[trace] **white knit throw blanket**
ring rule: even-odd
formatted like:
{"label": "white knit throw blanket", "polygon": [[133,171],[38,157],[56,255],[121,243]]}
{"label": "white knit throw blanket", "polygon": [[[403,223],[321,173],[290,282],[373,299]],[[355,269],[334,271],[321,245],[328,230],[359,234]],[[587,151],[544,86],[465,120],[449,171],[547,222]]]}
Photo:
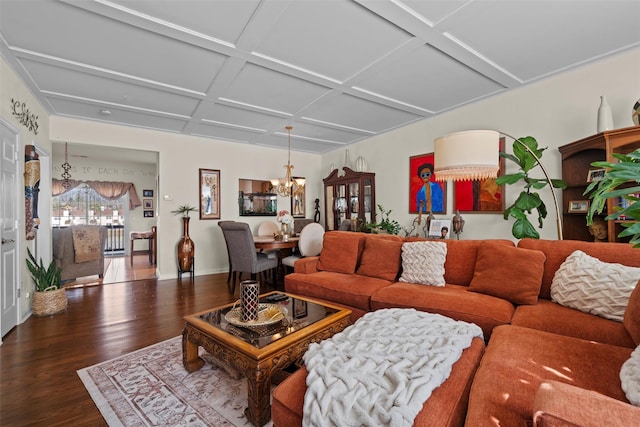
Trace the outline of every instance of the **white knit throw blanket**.
{"label": "white knit throw blanket", "polygon": [[303,426],[410,426],[433,391],[448,378],[453,365],[475,337],[483,337],[482,331],[477,325],[455,320],[439,315],[422,312],[412,309],[384,309],[368,313],[342,332],[318,344],[312,344],[304,356],[304,361],[309,372],[304,403]]}

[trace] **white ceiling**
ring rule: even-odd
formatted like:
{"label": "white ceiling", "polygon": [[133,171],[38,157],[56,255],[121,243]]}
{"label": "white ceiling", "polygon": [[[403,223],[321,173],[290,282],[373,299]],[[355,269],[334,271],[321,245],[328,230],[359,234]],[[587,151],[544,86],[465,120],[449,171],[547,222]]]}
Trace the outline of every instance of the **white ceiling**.
{"label": "white ceiling", "polygon": [[292,124],[292,149],[320,154],[601,58],[640,45],[640,0],[473,1],[377,0],[0,0],[0,51],[52,114],[273,147],[287,147],[285,125]]}

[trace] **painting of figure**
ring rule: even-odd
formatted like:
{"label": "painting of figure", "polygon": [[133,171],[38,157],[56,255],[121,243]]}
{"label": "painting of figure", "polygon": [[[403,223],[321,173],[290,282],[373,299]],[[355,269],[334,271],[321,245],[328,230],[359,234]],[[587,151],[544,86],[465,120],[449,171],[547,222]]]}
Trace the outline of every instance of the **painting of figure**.
{"label": "painting of figure", "polygon": [[418,213],[421,207],[422,213],[428,213],[430,212],[435,214],[446,213],[446,183],[435,181],[434,164],[434,153],[430,153],[410,157],[409,166],[409,213]]}

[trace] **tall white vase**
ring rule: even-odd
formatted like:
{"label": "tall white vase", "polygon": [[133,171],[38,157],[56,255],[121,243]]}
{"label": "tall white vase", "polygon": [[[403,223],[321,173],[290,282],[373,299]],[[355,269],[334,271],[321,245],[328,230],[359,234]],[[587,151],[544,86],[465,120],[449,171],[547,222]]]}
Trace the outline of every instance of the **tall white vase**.
{"label": "tall white vase", "polygon": [[601,96],[600,105],[598,109],[597,122],[597,133],[602,132],[608,130],[614,129],[613,122],[612,111],[607,101],[606,96]]}

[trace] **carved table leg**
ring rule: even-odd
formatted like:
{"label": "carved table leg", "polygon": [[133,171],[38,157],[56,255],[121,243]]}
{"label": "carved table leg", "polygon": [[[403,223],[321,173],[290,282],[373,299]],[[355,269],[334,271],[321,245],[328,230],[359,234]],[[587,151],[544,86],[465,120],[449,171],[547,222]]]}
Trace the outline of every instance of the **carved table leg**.
{"label": "carved table leg", "polygon": [[267,423],[271,418],[270,396],[271,388],[271,376],[264,370],[257,368],[252,372],[246,372],[248,387],[248,408],[246,408],[245,413],[252,424],[259,427]]}
{"label": "carved table leg", "polygon": [[203,359],[198,356],[198,345],[190,340],[190,331],[188,327],[185,327],[183,331],[182,342],[183,364],[184,368],[190,373],[198,370],[206,363]]}

